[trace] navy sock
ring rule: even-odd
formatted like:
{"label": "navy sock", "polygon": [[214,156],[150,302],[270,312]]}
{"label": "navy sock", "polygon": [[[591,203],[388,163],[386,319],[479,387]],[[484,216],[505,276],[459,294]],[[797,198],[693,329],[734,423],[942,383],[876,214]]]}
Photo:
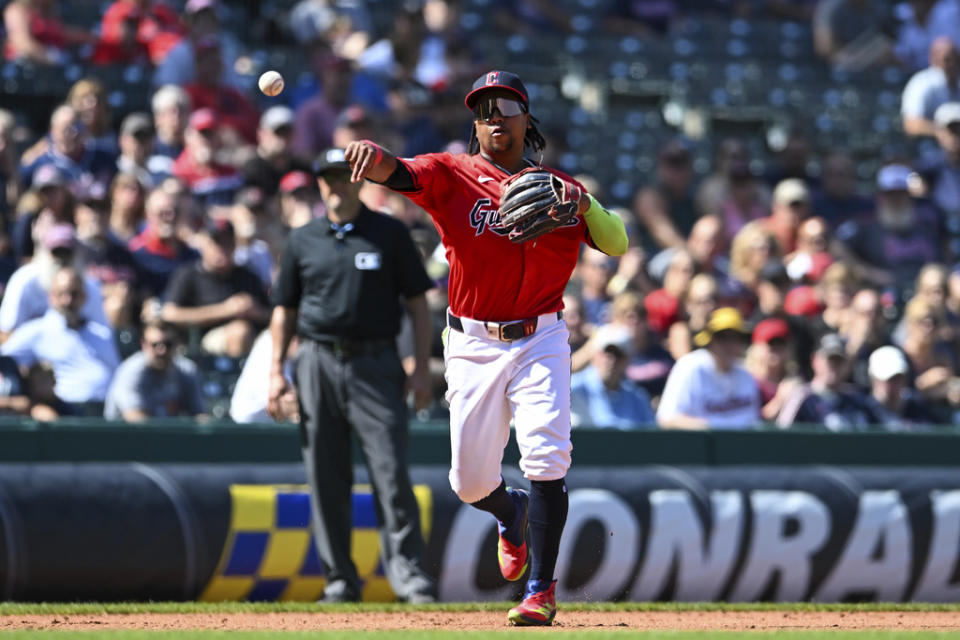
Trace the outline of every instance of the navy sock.
{"label": "navy sock", "polygon": [[471,505],[481,510],[486,511],[494,515],[503,526],[508,527],[513,523],[516,513],[516,508],[514,500],[507,491],[505,482],[501,481],[500,485],[492,492],[481,500],[471,503]]}
{"label": "navy sock", "polygon": [[559,550],[560,541],[567,516],[569,502],[564,479],[550,481],[532,481],[529,506],[531,581],[543,581],[548,587],[554,578],[554,572]]}

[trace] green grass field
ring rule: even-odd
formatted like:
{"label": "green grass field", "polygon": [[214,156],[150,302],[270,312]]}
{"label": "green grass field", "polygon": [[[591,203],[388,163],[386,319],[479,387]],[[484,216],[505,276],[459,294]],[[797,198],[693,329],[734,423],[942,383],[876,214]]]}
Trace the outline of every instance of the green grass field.
{"label": "green grass field", "polygon": [[[938,638],[960,638],[960,633],[908,630],[900,631],[794,630],[729,632],[717,631],[640,631],[633,629],[564,630],[561,626],[550,629],[508,629],[493,631],[476,631],[457,629],[397,631],[193,631],[98,630],[94,631],[62,630],[3,629],[5,620],[15,620],[19,615],[72,616],[113,614],[183,614],[288,613],[321,612],[342,614],[423,611],[456,613],[466,611],[506,611],[510,603],[452,603],[418,606],[390,604],[320,605],[307,603],[0,603],[0,639],[87,640],[102,638],[109,640],[184,640],[223,638],[234,640],[251,640],[315,638],[330,640],[392,640],[424,638],[430,640],[483,640],[514,637],[518,634],[549,633],[552,638],[595,640],[602,637],[637,638],[645,640],[704,640],[708,638],[730,638],[746,636],[758,640],[932,640]],[[561,611],[666,612],[751,612],[774,611],[801,612],[909,612],[954,613],[960,622],[960,604],[877,604],[752,603],[738,604],[712,603],[564,603]]]}

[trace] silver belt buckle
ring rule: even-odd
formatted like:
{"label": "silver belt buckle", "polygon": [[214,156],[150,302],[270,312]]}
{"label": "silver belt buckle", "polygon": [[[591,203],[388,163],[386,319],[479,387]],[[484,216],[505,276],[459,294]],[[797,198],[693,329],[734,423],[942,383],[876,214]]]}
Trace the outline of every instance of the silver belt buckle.
{"label": "silver belt buckle", "polygon": [[501,328],[499,323],[495,323],[485,322],[484,327],[486,331],[489,338],[495,340],[502,341]]}

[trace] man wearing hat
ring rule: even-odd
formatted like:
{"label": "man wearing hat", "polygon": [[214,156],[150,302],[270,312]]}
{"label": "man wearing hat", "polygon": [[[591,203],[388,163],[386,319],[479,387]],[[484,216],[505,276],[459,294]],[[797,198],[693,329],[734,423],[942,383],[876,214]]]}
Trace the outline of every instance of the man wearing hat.
{"label": "man wearing hat", "polygon": [[175,162],[173,168],[173,175],[186,183],[193,194],[203,206],[232,204],[235,194],[243,185],[243,181],[239,173],[232,167],[217,162],[217,155],[221,147],[218,115],[209,108],[201,108],[191,114],[185,136],[185,147]]}
{"label": "man wearing hat", "polygon": [[788,178],[778,183],[773,191],[771,212],[769,216],[763,219],[766,227],[775,237],[780,248],[780,253],[785,255],[793,252],[796,248],[797,235],[799,226],[811,213],[811,193],[804,181],[798,178]]}
{"label": "man wearing hat", "polygon": [[654,413],[648,392],[625,376],[626,369],[635,350],[632,333],[622,325],[607,324],[598,328],[591,341],[595,348],[589,366],[571,377],[571,413],[574,426],[586,426],[630,430],[654,427],[655,421]]}
{"label": "man wearing hat", "polygon": [[[498,522],[498,558],[503,579],[517,581],[531,568],[523,601],[508,613],[508,620],[515,625],[551,625],[556,612],[554,571],[569,504],[564,479],[570,466],[570,353],[561,300],[583,242],[609,255],[624,255],[629,241],[621,219],[603,208],[581,185],[564,173],[541,166],[545,141],[531,113],[528,92],[518,75],[504,70],[493,70],[478,77],[464,102],[473,115],[473,126],[467,153],[435,153],[401,159],[369,139],[351,143],[346,150],[354,183],[366,178],[401,192],[432,215],[450,262],[448,326],[445,355],[451,418],[451,486],[461,500],[493,515]],[[567,224],[528,242],[514,242],[500,225],[501,186],[530,166],[552,173],[551,182],[565,193],[565,207],[577,209]],[[507,487],[501,473],[503,452],[513,420],[524,474],[530,480],[531,492]]]}
{"label": "man wearing hat", "polygon": [[310,170],[310,165],[292,154],[291,147],[294,119],[294,113],[288,106],[276,105],[266,110],[260,120],[258,129],[256,154],[246,162],[242,170],[245,184],[259,187],[268,197],[274,196],[277,192],[282,177],[292,171],[299,171],[308,174]]}
{"label": "man wearing hat", "polygon": [[943,218],[930,206],[912,198],[911,187],[917,176],[910,167],[900,164],[891,164],[883,167],[877,173],[876,216],[859,221],[852,220],[838,227],[834,237],[838,240],[834,247],[839,261],[848,263],[859,278],[877,287],[892,287],[899,291],[909,289],[924,264],[941,261],[943,239],[946,235]]}
{"label": "man wearing hat", "polygon": [[221,29],[218,0],[187,0],[183,13],[183,19],[187,27],[187,36],[182,38],[166,55],[158,64],[153,76],[153,85],[157,87],[168,85],[184,86],[190,84],[196,78],[196,46],[199,41],[210,36],[220,39],[224,71],[224,81],[231,86],[241,89],[245,86],[243,77],[235,71],[235,64],[241,50],[234,38],[226,31]]}
{"label": "man wearing hat", "polygon": [[664,428],[693,430],[706,429],[752,429],[760,420],[760,396],[756,382],[740,362],[750,336],[739,310],[731,307],[722,307],[712,312],[705,328],[693,338],[699,348],[681,357],[675,364],[668,377],[657,411],[657,423]]}
{"label": "man wearing hat", "polygon": [[871,353],[868,362],[871,391],[870,399],[874,412],[880,419],[883,426],[889,430],[917,430],[924,425],[928,426],[936,422],[936,418],[910,382],[910,366],[904,353],[898,347],[887,345],[878,348]]}
{"label": "man wearing hat", "polygon": [[294,229],[306,224],[315,217],[322,214],[322,209],[316,185],[316,181],[308,172],[296,170],[288,173],[279,181],[280,207],[281,221],[288,229]]}
{"label": "man wearing hat", "polygon": [[634,197],[635,210],[641,222],[658,247],[663,249],[684,247],[697,218],[694,199],[692,155],[688,142],[678,138],[669,141],[658,149],[655,183],[640,189]]}
{"label": "man wearing hat", "polygon": [[881,423],[880,418],[873,411],[865,396],[848,382],[851,371],[851,358],[847,351],[847,342],[837,333],[828,333],[822,337],[812,357],[813,377],[810,382],[797,388],[785,402],[776,421],[779,427],[798,426],[812,428],[824,428],[834,431],[865,431],[872,425]]}
{"label": "man wearing hat", "polygon": [[[276,420],[284,417],[282,406],[289,390],[283,363],[294,335],[300,342],[293,373],[299,398],[303,454],[311,490],[317,545],[327,581],[322,599],[326,602],[360,601],[362,584],[351,556],[351,518],[350,497],[352,482],[351,431],[360,440],[380,518],[384,570],[397,597],[412,603],[435,601],[436,585],[423,566],[424,542],[407,463],[408,422],[407,391],[413,391],[416,410],[427,408],[431,399],[429,365],[431,320],[425,294],[432,286],[404,223],[367,208],[359,199],[360,184],[350,181],[351,171],[342,149],[334,148],[321,153],[314,163],[314,173],[327,214],[291,231],[272,293],[273,313],[270,327],[273,345],[269,377],[268,411]],[[413,325],[415,362],[413,372],[405,373],[396,348],[402,313],[401,299],[405,303]]]}
{"label": "man wearing hat", "polygon": [[208,353],[239,358],[248,353],[259,330],[267,324],[270,313],[266,290],[259,278],[247,268],[234,263],[235,238],[234,229],[228,220],[216,219],[209,222],[200,235],[200,260],[180,267],[174,272],[166,289],[162,314],[164,321],[186,328],[197,328],[204,332],[201,345]]}
{"label": "man wearing hat", "polygon": [[141,112],[135,112],[126,116],[121,125],[119,139],[120,155],[117,161],[117,170],[122,173],[129,173],[134,175],[147,191],[155,186],[170,174],[166,172],[156,173],[149,168],[149,161],[153,151],[155,132],[150,116]]}

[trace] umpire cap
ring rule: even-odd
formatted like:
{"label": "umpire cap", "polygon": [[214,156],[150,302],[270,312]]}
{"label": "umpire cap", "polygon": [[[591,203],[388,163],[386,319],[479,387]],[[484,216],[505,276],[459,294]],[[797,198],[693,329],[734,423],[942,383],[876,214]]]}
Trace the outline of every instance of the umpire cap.
{"label": "umpire cap", "polygon": [[316,176],[320,176],[329,171],[351,171],[350,163],[345,159],[345,150],[341,148],[331,148],[324,151],[314,160],[313,167],[313,171]]}
{"label": "umpire cap", "polygon": [[507,71],[495,70],[486,73],[478,78],[473,84],[472,89],[465,98],[465,103],[468,108],[473,109],[474,104],[479,94],[486,90],[495,89],[506,89],[515,93],[521,100],[524,105],[527,105],[529,100],[528,93],[523,83],[517,75]]}

